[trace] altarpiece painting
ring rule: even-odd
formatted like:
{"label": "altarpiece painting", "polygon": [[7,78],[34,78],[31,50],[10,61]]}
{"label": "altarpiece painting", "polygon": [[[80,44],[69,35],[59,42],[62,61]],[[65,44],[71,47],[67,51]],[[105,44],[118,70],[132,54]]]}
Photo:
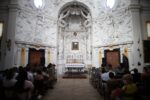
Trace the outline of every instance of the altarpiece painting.
{"label": "altarpiece painting", "polygon": [[79,42],[72,42],[72,50],[79,50]]}

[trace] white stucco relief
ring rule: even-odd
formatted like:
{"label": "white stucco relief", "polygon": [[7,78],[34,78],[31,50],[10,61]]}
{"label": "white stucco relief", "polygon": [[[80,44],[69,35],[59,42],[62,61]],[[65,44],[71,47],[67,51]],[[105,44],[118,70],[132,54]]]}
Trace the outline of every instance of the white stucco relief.
{"label": "white stucco relief", "polygon": [[[93,41],[94,45],[100,45],[103,43],[109,44],[111,41],[115,41],[115,43],[122,41],[131,41],[132,36],[131,35],[132,31],[131,22],[131,18],[130,14],[128,10],[129,0],[125,1],[121,0],[113,12],[113,15],[109,10],[104,7],[104,2],[102,2],[99,0],[94,0],[94,2],[90,0],[83,0],[79,1],[82,2],[86,4],[87,6],[90,5],[89,7],[90,7],[92,15],[93,27],[93,32],[92,30],[94,40]],[[42,22],[42,21],[38,21],[37,27],[39,27],[39,34],[41,34],[37,36],[45,38],[44,41],[37,38],[36,36],[37,39],[32,38],[36,35],[30,33],[36,33],[33,31],[38,29],[35,29],[35,28],[37,21],[36,21],[38,18],[35,19],[36,15],[34,16],[27,12],[23,12],[21,9],[22,16],[18,16],[20,21],[16,22],[18,23],[18,27],[17,29],[18,33],[16,37],[16,38],[20,40],[20,35],[19,35],[21,32],[21,37],[24,36],[24,37],[28,36],[28,38],[25,38],[25,40],[30,41],[39,41],[45,43],[45,41],[51,40],[52,39],[56,39],[54,34],[58,33],[57,32],[57,25],[53,24],[54,22],[50,23],[47,21]],[[45,0],[46,3],[44,8],[41,11],[40,9],[41,14],[39,14],[44,16],[47,15],[53,16],[51,17],[54,18],[56,17],[58,12],[57,12],[60,8],[60,7],[66,3],[72,1],[70,0],[65,0],[67,1],[59,0],[49,0],[51,1]],[[19,0],[19,4],[22,9],[25,9],[31,12],[39,12],[33,5],[33,4],[32,0],[29,0],[28,2],[25,0]],[[22,27],[25,29],[18,29],[24,25],[27,27]],[[43,27],[45,27],[47,27],[45,31],[44,29],[45,32],[43,32]],[[42,23],[46,23],[48,23],[46,25],[44,24],[44,26],[43,25]],[[53,11],[54,8],[57,11]],[[42,26],[41,28],[40,23],[41,23]],[[47,35],[42,35],[44,33]],[[112,23],[112,19],[113,21],[114,23]],[[41,29],[43,33],[41,33]],[[48,43],[52,41],[47,42]],[[55,26],[54,28],[52,27]],[[115,31],[116,33],[113,32]],[[49,38],[47,37],[50,36]]]}
{"label": "white stucco relief", "polygon": [[[66,20],[66,19],[72,12],[67,11],[69,15],[67,15],[67,13],[60,17],[59,14],[60,14],[62,9],[73,2],[76,2],[73,0],[45,0],[45,5],[42,9],[38,9],[34,6],[33,1],[34,0],[18,0],[19,4],[20,12],[18,12],[17,20],[16,33],[16,40],[19,41],[29,42],[50,45],[57,47],[58,47],[58,51],[57,52],[56,47],[54,51],[56,57],[52,59],[53,61],[57,59],[57,57],[61,59],[62,60],[65,56],[66,58],[68,53],[77,54],[75,53],[86,55],[83,59],[91,59],[91,57],[95,64],[95,67],[98,63],[99,65],[97,58],[98,52],[92,52],[92,47],[99,47],[103,48],[103,46],[115,45],[116,44],[120,45],[121,43],[125,44],[133,40],[132,37],[133,29],[132,31],[132,26],[131,15],[129,11],[128,7],[130,3],[130,0],[115,0],[118,1],[113,9],[107,9],[106,7],[105,0],[76,0],[79,4],[83,5],[88,8],[88,12],[90,12],[90,17],[89,19],[88,13],[83,13],[82,10],[79,12],[80,16],[79,15],[77,19],[73,17],[69,17],[76,20]],[[71,43],[73,42],[79,42],[79,50],[77,51],[71,51]],[[63,25],[59,25],[58,21],[62,21]],[[78,34],[76,36],[72,33],[75,32]],[[70,26],[66,25],[70,24]],[[78,12],[75,13],[78,14]]]}
{"label": "white stucco relief", "polygon": [[102,7],[99,7],[100,10],[99,15],[100,16],[95,19],[93,19],[93,34],[94,42],[93,40],[94,45],[107,45],[111,43],[115,44],[119,42],[123,42],[132,41],[132,28],[131,15],[128,9],[129,1],[127,2],[119,2],[117,8],[116,8],[113,10],[109,9],[111,10],[106,9],[102,10],[101,11]]}
{"label": "white stucco relief", "polygon": [[[42,15],[34,15],[34,14],[21,11],[22,12],[18,13],[17,25],[16,30],[17,31],[16,34],[16,40],[19,41],[26,41],[36,43],[47,44],[56,45],[56,41],[50,41],[52,40],[56,40],[57,25],[55,21],[56,20],[51,20],[51,19],[46,17]],[[24,27],[25,26],[27,27]]]}

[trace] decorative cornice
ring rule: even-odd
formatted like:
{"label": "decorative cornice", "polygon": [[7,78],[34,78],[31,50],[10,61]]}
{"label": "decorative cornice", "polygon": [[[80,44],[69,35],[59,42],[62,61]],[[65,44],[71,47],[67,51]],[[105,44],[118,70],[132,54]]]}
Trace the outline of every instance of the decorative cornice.
{"label": "decorative cornice", "polygon": [[18,4],[9,4],[8,7],[10,9],[19,9],[19,8]]}
{"label": "decorative cornice", "polygon": [[55,46],[45,44],[35,43],[29,42],[19,41],[15,41],[16,45],[17,44],[27,45],[40,48],[42,47],[46,48],[44,47],[55,48],[57,47]]}
{"label": "decorative cornice", "polygon": [[130,6],[129,4],[129,9],[141,9],[141,5],[137,4],[131,4]]}
{"label": "decorative cornice", "polygon": [[5,10],[8,10],[8,7],[6,6],[0,6],[0,11],[3,10],[1,11]]}
{"label": "decorative cornice", "polygon": [[103,45],[93,46],[95,48],[108,47],[118,46],[123,45],[133,44],[133,41],[127,41],[129,42],[124,42],[120,43],[112,44]]}
{"label": "decorative cornice", "polygon": [[150,6],[142,6],[142,8],[141,9],[145,11],[150,11]]}

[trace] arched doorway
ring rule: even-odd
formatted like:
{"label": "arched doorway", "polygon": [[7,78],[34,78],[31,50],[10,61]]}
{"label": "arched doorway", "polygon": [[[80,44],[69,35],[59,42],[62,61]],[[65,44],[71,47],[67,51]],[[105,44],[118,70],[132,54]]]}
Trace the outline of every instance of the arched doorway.
{"label": "arched doorway", "polygon": [[82,3],[78,2],[72,2],[63,6],[59,13],[58,20],[58,51],[57,55],[59,67],[58,68],[58,73],[62,73],[65,72],[65,65],[69,63],[70,64],[83,64],[86,66],[89,64],[91,64],[92,54],[91,43],[92,39],[91,32],[92,25],[91,20],[91,15],[90,11],[87,6]]}

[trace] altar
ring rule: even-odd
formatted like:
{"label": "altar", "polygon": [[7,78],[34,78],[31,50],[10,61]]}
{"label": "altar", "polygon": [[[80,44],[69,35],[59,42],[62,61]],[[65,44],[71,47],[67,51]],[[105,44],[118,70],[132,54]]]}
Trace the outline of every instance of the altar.
{"label": "altar", "polygon": [[70,73],[75,72],[84,72],[85,64],[81,63],[67,63],[66,65],[65,63],[65,68],[66,72],[72,72]]}

